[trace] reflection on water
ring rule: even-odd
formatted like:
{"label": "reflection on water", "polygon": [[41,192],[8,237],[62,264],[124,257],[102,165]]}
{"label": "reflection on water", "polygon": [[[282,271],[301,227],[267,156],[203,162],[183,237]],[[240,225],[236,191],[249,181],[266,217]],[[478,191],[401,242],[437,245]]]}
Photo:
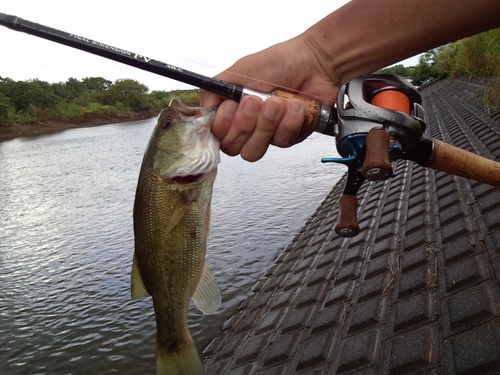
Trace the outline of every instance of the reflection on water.
{"label": "reflection on water", "polygon": [[[149,298],[131,301],[129,296],[130,270],[133,250],[132,209],[139,166],[155,120],[147,120],[92,128],[74,129],[51,135],[20,139],[0,143],[0,309],[0,374],[145,374],[154,372],[155,325],[152,304]],[[270,265],[280,250],[286,245],[344,172],[344,168],[320,163],[321,156],[336,156],[333,138],[313,134],[308,140],[290,149],[271,148],[264,158],[256,163],[247,163],[240,159],[223,156],[214,189],[211,234],[207,260],[219,283],[223,297],[223,306],[217,314],[204,316],[192,307],[190,313],[190,329],[200,351],[217,335],[238,304],[248,295],[251,287]]]}

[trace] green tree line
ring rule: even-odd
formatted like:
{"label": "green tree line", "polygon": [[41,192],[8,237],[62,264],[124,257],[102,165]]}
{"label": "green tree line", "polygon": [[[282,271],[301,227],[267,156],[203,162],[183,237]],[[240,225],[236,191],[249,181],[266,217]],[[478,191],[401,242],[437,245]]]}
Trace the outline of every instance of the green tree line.
{"label": "green tree line", "polygon": [[149,93],[148,87],[132,79],[123,79],[112,82],[101,77],[93,77],[81,79],[69,78],[66,82],[50,83],[36,79],[25,81],[15,81],[9,78],[0,77],[0,126],[5,126],[23,124],[33,124],[49,120],[71,122],[84,118],[101,117],[118,113],[146,111],[153,113],[158,111],[166,106],[172,97],[176,96],[188,104],[195,105],[198,101],[197,90],[154,91]]}
{"label": "green tree line", "polygon": [[414,83],[418,85],[430,79],[450,77],[449,78],[485,79],[486,78],[500,78],[500,28],[498,28],[431,50],[421,56],[419,63],[415,68],[413,76]]}
{"label": "green tree line", "polygon": [[[50,83],[39,80],[19,81],[0,77],[0,127],[19,124],[34,124],[48,120],[68,122],[111,114],[127,112],[149,111],[153,114],[166,106],[172,97],[177,96],[187,104],[194,105],[198,104],[197,90],[155,91],[150,93],[146,86],[132,79],[124,79],[113,82],[100,77],[94,77],[79,79],[71,78],[64,82]],[[500,105],[500,27],[429,51],[421,56],[417,65],[413,67],[405,67],[400,64],[378,71],[378,73],[390,73],[408,78],[417,86],[434,79],[448,78],[458,78],[478,79],[491,78],[489,101],[495,105]]]}
{"label": "green tree line", "polygon": [[442,46],[431,50],[422,55],[419,59],[419,63],[413,67],[405,67],[402,65],[397,65],[378,71],[381,73],[395,74],[410,78],[413,84],[417,86],[434,79],[450,78],[483,79],[493,78],[495,82],[491,86],[493,90],[496,90],[496,96],[500,98],[500,27],[489,31]]}
{"label": "green tree line", "polygon": [[411,79],[412,78],[414,73],[415,67],[406,67],[402,64],[397,64],[390,67],[381,69],[376,72],[376,73],[383,74],[392,74]]}

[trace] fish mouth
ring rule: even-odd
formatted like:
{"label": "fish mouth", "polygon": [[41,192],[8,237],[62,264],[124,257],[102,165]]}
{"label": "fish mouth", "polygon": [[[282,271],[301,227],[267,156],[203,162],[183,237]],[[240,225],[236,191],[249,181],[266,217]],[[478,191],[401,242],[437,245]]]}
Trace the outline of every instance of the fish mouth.
{"label": "fish mouth", "polygon": [[220,162],[219,141],[207,130],[203,138],[197,137],[193,137],[192,142],[177,150],[173,153],[165,152],[157,152],[154,163],[154,167],[157,172],[163,179],[167,179],[179,184],[187,184],[201,182],[211,176],[214,171],[215,173]]}
{"label": "fish mouth", "polygon": [[215,116],[215,108],[189,107],[182,104],[179,100],[174,98],[166,112],[162,113],[158,122],[155,143],[156,148],[153,153],[151,162],[154,170],[164,181],[170,181],[183,185],[202,182],[216,170],[220,160],[220,141],[211,133],[210,126]]}
{"label": "fish mouth", "polygon": [[199,174],[197,175],[192,175],[182,176],[172,177],[171,180],[176,183],[182,185],[186,185],[195,183],[203,181],[206,174]]}
{"label": "fish mouth", "polygon": [[155,168],[160,176],[165,180],[169,180],[175,183],[184,185],[188,184],[201,182],[212,176],[212,174],[217,172],[217,166],[220,161],[220,155],[218,151],[218,141],[212,140],[210,143],[209,147],[198,147],[195,151],[191,148],[182,152],[180,157],[174,163],[169,164],[162,168],[161,163],[156,160],[157,164]]}

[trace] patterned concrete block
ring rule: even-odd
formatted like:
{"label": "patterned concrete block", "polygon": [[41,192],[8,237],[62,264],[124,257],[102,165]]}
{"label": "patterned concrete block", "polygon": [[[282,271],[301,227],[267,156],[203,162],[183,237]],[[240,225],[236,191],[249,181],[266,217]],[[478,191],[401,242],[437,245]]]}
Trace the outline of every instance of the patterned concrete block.
{"label": "patterned concrete block", "polygon": [[296,369],[299,371],[308,371],[312,368],[326,365],[330,353],[332,341],[335,335],[329,332],[325,332],[320,335],[308,338],[305,340],[299,355]]}
{"label": "patterned concrete block", "polygon": [[301,333],[294,333],[290,334],[286,334],[282,335],[277,339],[270,344],[263,357],[263,367],[272,367],[279,364],[292,360],[295,355],[300,342]]}
{"label": "patterned concrete block", "polygon": [[329,306],[336,303],[346,301],[352,297],[355,285],[354,281],[349,281],[345,282],[335,282],[332,288],[328,292],[324,303],[325,307]]}
{"label": "patterned concrete block", "polygon": [[382,298],[375,298],[362,303],[356,305],[350,313],[350,318],[348,330],[347,332],[350,334],[372,327],[379,326],[384,318],[386,299]]}
{"label": "patterned concrete block", "polygon": [[439,349],[440,351],[438,328],[436,324],[431,324],[419,328],[415,330],[406,332],[395,336],[392,340],[389,356],[389,374],[427,373],[430,373],[434,363],[439,361],[440,356]]}
{"label": "patterned concrete block", "polygon": [[486,321],[498,315],[498,310],[500,306],[500,297],[498,291],[498,286],[491,282],[487,282],[473,286],[451,295],[444,300],[442,315],[446,322],[443,328],[446,334],[452,334],[454,330],[461,329],[465,329],[478,324],[478,323]]}
{"label": "patterned concrete block", "polygon": [[[214,340],[204,351],[207,375],[279,375],[302,374],[313,375],[354,374],[358,375],[483,374],[500,374],[500,189],[424,168],[407,161],[394,162],[395,177],[384,182],[365,182],[360,189],[358,216],[362,231],[359,236],[346,239],[337,237],[332,231],[338,212],[337,202],[345,182],[344,176],[253,289],[253,294],[245,300],[224,327],[224,334]],[[480,96],[482,84],[457,81],[441,81],[428,86],[422,93],[427,114],[429,135],[494,158],[500,157],[500,113],[485,113]]]}
{"label": "patterned concrete block", "polygon": [[421,293],[408,298],[398,300],[392,307],[394,316],[393,327],[393,332],[401,332],[423,324],[427,324],[437,319],[438,310],[437,312],[436,296],[432,290],[427,292]]}
{"label": "patterned concrete block", "polygon": [[337,370],[338,374],[349,372],[356,369],[370,365],[377,357],[379,349],[379,341],[381,338],[381,332],[375,329],[371,330],[365,331],[349,337],[344,341]]}
{"label": "patterned concrete block", "polygon": [[327,331],[333,332],[343,325],[346,314],[346,303],[338,303],[340,304],[326,306],[320,309],[315,316],[312,317],[311,326],[311,335],[313,335]]}
{"label": "patterned concrete block", "polygon": [[445,374],[498,374],[500,367],[500,344],[499,340],[500,334],[500,327],[498,321],[494,321],[489,324],[485,324],[471,329],[453,337],[445,341]]}

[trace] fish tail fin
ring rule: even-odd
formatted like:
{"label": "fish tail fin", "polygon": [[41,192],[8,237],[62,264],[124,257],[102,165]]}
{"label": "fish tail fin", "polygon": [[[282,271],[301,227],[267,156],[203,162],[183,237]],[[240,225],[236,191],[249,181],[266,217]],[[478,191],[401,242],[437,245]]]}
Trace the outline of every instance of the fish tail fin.
{"label": "fish tail fin", "polygon": [[157,375],[204,375],[205,373],[203,365],[193,340],[190,338],[189,342],[176,352],[170,352],[157,346],[156,355],[156,359]]}

